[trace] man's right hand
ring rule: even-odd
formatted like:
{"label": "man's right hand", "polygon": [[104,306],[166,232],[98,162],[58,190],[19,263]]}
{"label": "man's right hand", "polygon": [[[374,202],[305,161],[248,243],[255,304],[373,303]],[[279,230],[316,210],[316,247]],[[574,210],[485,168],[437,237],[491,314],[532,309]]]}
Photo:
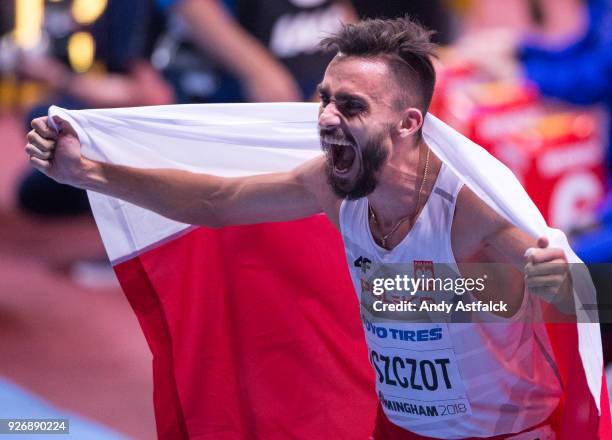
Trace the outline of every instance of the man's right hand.
{"label": "man's right hand", "polygon": [[48,125],[48,117],[40,117],[32,121],[31,125],[33,129],[28,133],[27,138],[28,144],[24,147],[32,166],[58,182],[79,187],[84,180],[85,173],[88,168],[88,160],[81,155],[81,145],[76,133],[69,123],[56,116],[54,120],[59,129],[58,133]]}

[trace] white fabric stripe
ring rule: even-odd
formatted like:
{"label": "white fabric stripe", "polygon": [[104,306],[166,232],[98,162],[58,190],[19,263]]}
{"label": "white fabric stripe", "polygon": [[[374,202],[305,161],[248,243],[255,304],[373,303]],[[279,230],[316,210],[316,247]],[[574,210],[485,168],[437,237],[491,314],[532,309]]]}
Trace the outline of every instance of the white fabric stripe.
{"label": "white fabric stripe", "polygon": [[[237,107],[244,112],[244,106],[191,105],[142,108],[69,111],[51,106],[50,115],[57,115],[71,122],[83,143],[84,154],[96,160],[145,168],[173,168],[229,176],[236,176],[289,170],[320,153],[318,137],[312,121],[316,121],[317,108],[310,104],[288,104],[282,115],[278,115],[274,106],[254,106],[245,118],[240,118],[231,107]],[[90,192],[89,197],[109,259],[113,262],[121,261],[190,227],[129,203]]]}
{"label": "white fabric stripe", "polygon": [[[56,107],[49,108],[49,116],[59,115],[72,123],[84,145],[84,154],[95,159],[146,168],[169,167],[229,176],[288,170],[320,153],[317,132],[317,103],[271,103],[267,104],[233,104],[189,105],[93,110],[69,111]],[[515,225],[534,236],[546,235],[553,246],[563,247],[571,264],[580,262],[561,231],[547,227],[543,218],[511,171],[487,152],[433,116],[428,113],[424,126],[424,136],[435,154],[465,182],[478,196]],[[117,260],[140,251],[188,227],[127,203],[110,200],[102,196],[93,196],[92,205],[110,260]],[[580,353],[585,369],[587,381],[599,411],[603,361],[598,324],[578,324]],[[583,315],[582,304],[595,304],[595,294],[588,271],[572,271],[577,293],[576,300],[578,313]],[[136,222],[138,228],[132,228],[132,222]],[[579,314],[579,321],[586,320]]]}

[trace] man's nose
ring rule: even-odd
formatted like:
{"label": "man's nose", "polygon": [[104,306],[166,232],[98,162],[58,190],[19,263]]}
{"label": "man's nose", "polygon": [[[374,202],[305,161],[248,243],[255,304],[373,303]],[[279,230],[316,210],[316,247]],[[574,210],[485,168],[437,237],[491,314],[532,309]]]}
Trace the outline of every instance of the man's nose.
{"label": "man's nose", "polygon": [[321,109],[318,122],[319,128],[330,128],[339,126],[341,122],[341,118],[334,102],[331,102]]}

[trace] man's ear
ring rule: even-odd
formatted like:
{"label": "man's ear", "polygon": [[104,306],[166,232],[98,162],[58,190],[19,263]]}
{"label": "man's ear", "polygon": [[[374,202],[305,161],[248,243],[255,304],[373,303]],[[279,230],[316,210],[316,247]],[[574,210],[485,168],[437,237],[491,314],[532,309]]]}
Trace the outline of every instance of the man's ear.
{"label": "man's ear", "polygon": [[402,113],[402,120],[397,124],[398,133],[400,137],[408,137],[413,135],[418,132],[421,128],[424,121],[424,117],[421,111],[422,110],[413,107],[405,109]]}

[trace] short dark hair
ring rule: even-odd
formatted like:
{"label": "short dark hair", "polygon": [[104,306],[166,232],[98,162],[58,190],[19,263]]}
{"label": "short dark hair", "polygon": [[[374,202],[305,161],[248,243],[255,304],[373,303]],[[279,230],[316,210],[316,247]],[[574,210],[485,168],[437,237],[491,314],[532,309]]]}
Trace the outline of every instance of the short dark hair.
{"label": "short dark hair", "polygon": [[[339,32],[322,40],[320,45],[327,50],[334,50],[344,55],[349,56],[385,59],[400,88],[400,93],[396,105],[401,107],[417,100],[416,104],[425,114],[428,110],[433,94],[436,76],[431,59],[435,54],[436,44],[430,41],[435,31],[428,30],[406,15],[406,17],[391,19],[369,19],[356,23],[343,26]],[[408,84],[415,84],[416,87],[404,87]]]}

